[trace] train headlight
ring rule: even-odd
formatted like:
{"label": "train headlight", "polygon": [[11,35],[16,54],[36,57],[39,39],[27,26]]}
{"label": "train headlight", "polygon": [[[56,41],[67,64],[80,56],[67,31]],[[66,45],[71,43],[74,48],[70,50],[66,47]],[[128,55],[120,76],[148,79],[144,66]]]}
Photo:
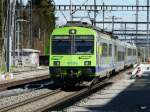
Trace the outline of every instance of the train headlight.
{"label": "train headlight", "polygon": [[55,61],[54,60],[53,65],[58,66],[60,66],[60,61]]}
{"label": "train headlight", "polygon": [[69,34],[76,34],[77,33],[76,29],[70,29],[69,32]]}
{"label": "train headlight", "polygon": [[90,66],[91,65],[91,61],[84,61],[84,65],[86,66]]}

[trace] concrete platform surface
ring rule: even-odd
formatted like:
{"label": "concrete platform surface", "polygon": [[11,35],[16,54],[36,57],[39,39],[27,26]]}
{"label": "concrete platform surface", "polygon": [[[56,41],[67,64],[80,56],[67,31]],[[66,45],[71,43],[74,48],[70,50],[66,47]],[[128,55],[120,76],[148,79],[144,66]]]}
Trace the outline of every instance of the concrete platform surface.
{"label": "concrete platform surface", "polygon": [[132,81],[127,74],[122,74],[124,75],[123,79],[116,81],[115,81],[111,87],[106,87],[105,89],[98,92],[78,103],[71,107],[67,109],[67,111],[76,112],[150,112],[150,73],[146,73],[148,74],[145,74],[141,77],[136,79],[132,79]]}

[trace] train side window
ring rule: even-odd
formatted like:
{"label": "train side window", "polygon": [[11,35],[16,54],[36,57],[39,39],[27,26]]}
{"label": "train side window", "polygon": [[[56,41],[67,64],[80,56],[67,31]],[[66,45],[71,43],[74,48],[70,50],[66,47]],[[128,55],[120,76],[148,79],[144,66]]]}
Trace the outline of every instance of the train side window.
{"label": "train side window", "polygon": [[112,56],[112,44],[109,44],[109,56]]}
{"label": "train side window", "polygon": [[102,56],[107,56],[107,50],[108,52],[107,48],[107,45],[108,44],[104,43],[102,45]]}
{"label": "train side window", "polygon": [[127,50],[127,54],[129,57],[129,47]]}
{"label": "train side window", "polygon": [[127,54],[127,48],[125,48],[125,57]]}
{"label": "train side window", "polygon": [[136,50],[134,48],[134,57],[136,54]]}
{"label": "train side window", "polygon": [[134,56],[136,56],[136,49],[134,49]]}
{"label": "train side window", "polygon": [[135,56],[137,56],[137,49],[135,49]]}
{"label": "train side window", "polygon": [[122,60],[121,59],[121,53],[122,52],[118,51],[118,61]]}
{"label": "train side window", "polygon": [[131,56],[132,54],[132,49],[128,48],[128,56]]}
{"label": "train side window", "polygon": [[123,61],[125,58],[125,52],[121,51],[118,51],[118,61]]}
{"label": "train side window", "polygon": [[117,56],[117,46],[115,44],[115,56]]}
{"label": "train side window", "polygon": [[135,57],[136,55],[136,49],[134,49],[133,54]]}
{"label": "train side window", "polygon": [[125,52],[122,52],[122,60],[125,60]]}
{"label": "train side window", "polygon": [[134,49],[131,49],[131,56],[133,56]]}

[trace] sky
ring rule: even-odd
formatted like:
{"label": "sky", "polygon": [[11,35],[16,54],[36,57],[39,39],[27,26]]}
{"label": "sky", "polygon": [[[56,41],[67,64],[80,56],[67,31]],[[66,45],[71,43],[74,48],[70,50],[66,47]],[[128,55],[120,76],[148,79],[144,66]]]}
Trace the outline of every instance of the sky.
{"label": "sky", "polygon": [[[113,16],[117,17],[115,18],[121,18],[119,19],[114,20],[117,21],[135,21],[135,16],[136,12],[134,11],[128,12],[130,11],[126,12],[128,11],[125,12],[125,11],[120,12],[122,11],[112,12],[106,11],[105,14],[105,18],[109,18]],[[137,0],[97,0],[97,5],[99,5],[103,4],[103,2],[107,5],[136,5],[136,2]],[[58,25],[62,25],[66,23],[66,21],[62,13],[62,12],[58,11],[56,13],[56,17],[58,17],[57,24]],[[58,5],[68,5],[70,4],[70,0],[54,0],[55,4]],[[138,21],[146,21],[146,12],[141,12],[143,11],[139,12],[139,17]],[[72,0],[74,6],[75,5],[80,5],[86,1],[87,0]],[[77,11],[79,12],[75,13],[75,16],[86,16],[89,14],[86,12],[81,12]],[[102,21],[102,12],[99,12],[97,16],[97,21]],[[138,0],[139,1],[139,5],[146,5],[147,1],[148,0]],[[70,17],[69,12],[63,12],[64,14],[69,21]],[[122,28],[123,30],[124,26],[122,25],[115,25],[116,30],[117,29],[121,29]],[[127,25],[127,29],[135,29],[135,25]],[[107,24],[106,26],[105,24],[105,29],[107,29],[111,30],[111,26],[112,26],[111,24]],[[94,0],[88,0],[87,4],[90,5],[94,4]],[[144,25],[139,25],[139,28],[137,29],[145,29],[146,31],[146,26]],[[88,18],[85,20],[83,21],[89,21]],[[111,20],[105,19],[105,21],[109,21]],[[102,28],[102,25],[98,25],[98,26]],[[91,17],[93,17],[93,14],[90,14]]]}
{"label": "sky", "polygon": [[[110,17],[115,16],[117,18],[121,18],[119,19],[114,20],[117,21],[135,21],[135,16],[136,12],[134,11],[130,11],[132,12],[126,11],[127,12],[123,11],[122,12],[120,11],[114,12],[106,11],[105,14],[105,18],[112,18]],[[100,5],[104,3],[104,4],[109,5],[135,5],[137,0],[101,0],[97,0],[97,5]],[[65,18],[66,16],[67,20],[70,20],[70,13],[69,11],[63,12],[63,15],[62,12],[58,11],[56,11],[56,17],[58,18],[57,22],[56,22],[58,26],[62,25],[66,23],[66,19]],[[74,6],[75,5],[79,5],[83,4],[85,1],[89,1],[85,4],[91,5],[94,4],[94,0],[72,0]],[[55,4],[58,5],[68,5],[70,4],[70,0],[54,0]],[[146,21],[146,12],[141,12],[143,11],[139,12],[139,17],[138,21]],[[83,17],[88,16],[88,15],[87,11],[82,12],[78,11],[77,11],[74,16],[79,16]],[[102,21],[102,10],[100,13],[100,10],[97,16],[97,21]],[[147,1],[148,0],[138,0],[139,1],[139,5],[146,5]],[[112,25],[110,24],[106,24],[105,26],[105,30],[110,30],[112,29]],[[117,25],[116,23],[115,28],[116,29],[122,29],[125,27],[122,25]],[[127,29],[135,29],[135,25],[127,25]],[[146,31],[146,25],[139,25],[139,28],[137,29],[145,29]],[[23,4],[25,5],[27,4],[28,0],[23,0]],[[85,18],[87,19],[82,19],[83,22],[84,21],[88,21],[88,22],[90,21],[89,18]],[[90,13],[90,17],[92,18],[93,17],[93,13]],[[112,20],[105,19],[105,21],[110,21]],[[96,25],[99,26],[101,29],[102,27],[102,25]],[[81,20],[81,19],[81,18],[79,19],[77,20]],[[65,17],[63,16],[65,15]]]}
{"label": "sky", "polygon": [[[112,16],[116,16],[118,18],[123,18],[119,20],[122,21],[135,21],[135,12],[105,12],[105,16],[106,18],[110,18]],[[137,0],[97,0],[97,5],[100,5],[104,3],[108,5],[135,5]],[[56,17],[58,17],[57,25],[61,25],[66,23],[66,20],[63,15],[62,12],[57,11],[56,13]],[[73,4],[76,5],[80,5],[84,3],[85,1],[89,1],[85,4],[91,5],[94,4],[94,0],[72,0]],[[58,5],[68,5],[70,4],[70,0],[54,0],[55,4]],[[146,13],[140,12],[139,13],[139,21],[145,21],[146,19]],[[86,12],[77,12],[76,11],[75,16],[81,16],[81,14],[84,18],[84,16],[88,16],[88,13]],[[146,5],[147,1],[146,3],[147,0],[138,0],[140,5]],[[102,22],[102,12],[99,12],[97,16],[97,20],[101,20]],[[70,19],[70,15],[69,12],[63,12],[67,19],[68,20]],[[22,1],[25,6],[28,2],[28,0],[22,0]],[[93,14],[90,13],[90,16],[93,17]],[[84,20],[85,21],[89,21],[88,19]],[[19,1],[21,0],[17,0]],[[99,18],[101,19],[98,19]]]}

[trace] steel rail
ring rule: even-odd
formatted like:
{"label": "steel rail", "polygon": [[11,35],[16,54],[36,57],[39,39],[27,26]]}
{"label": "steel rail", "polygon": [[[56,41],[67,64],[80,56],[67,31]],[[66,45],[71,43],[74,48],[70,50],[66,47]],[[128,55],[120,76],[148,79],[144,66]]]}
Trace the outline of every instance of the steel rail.
{"label": "steel rail", "polygon": [[90,88],[89,87],[82,90],[78,92],[76,92],[68,96],[63,98],[56,101],[41,108],[38,108],[40,109],[33,111],[36,112],[45,112],[49,111],[49,112],[54,110],[58,110],[59,111],[64,108],[68,106],[67,105],[73,104],[73,102],[81,100],[83,97],[84,99],[86,95],[87,97],[92,91],[95,92],[98,88],[102,88],[102,85],[104,88],[104,86],[112,84],[113,83],[108,83],[104,82],[99,84],[98,84]]}

